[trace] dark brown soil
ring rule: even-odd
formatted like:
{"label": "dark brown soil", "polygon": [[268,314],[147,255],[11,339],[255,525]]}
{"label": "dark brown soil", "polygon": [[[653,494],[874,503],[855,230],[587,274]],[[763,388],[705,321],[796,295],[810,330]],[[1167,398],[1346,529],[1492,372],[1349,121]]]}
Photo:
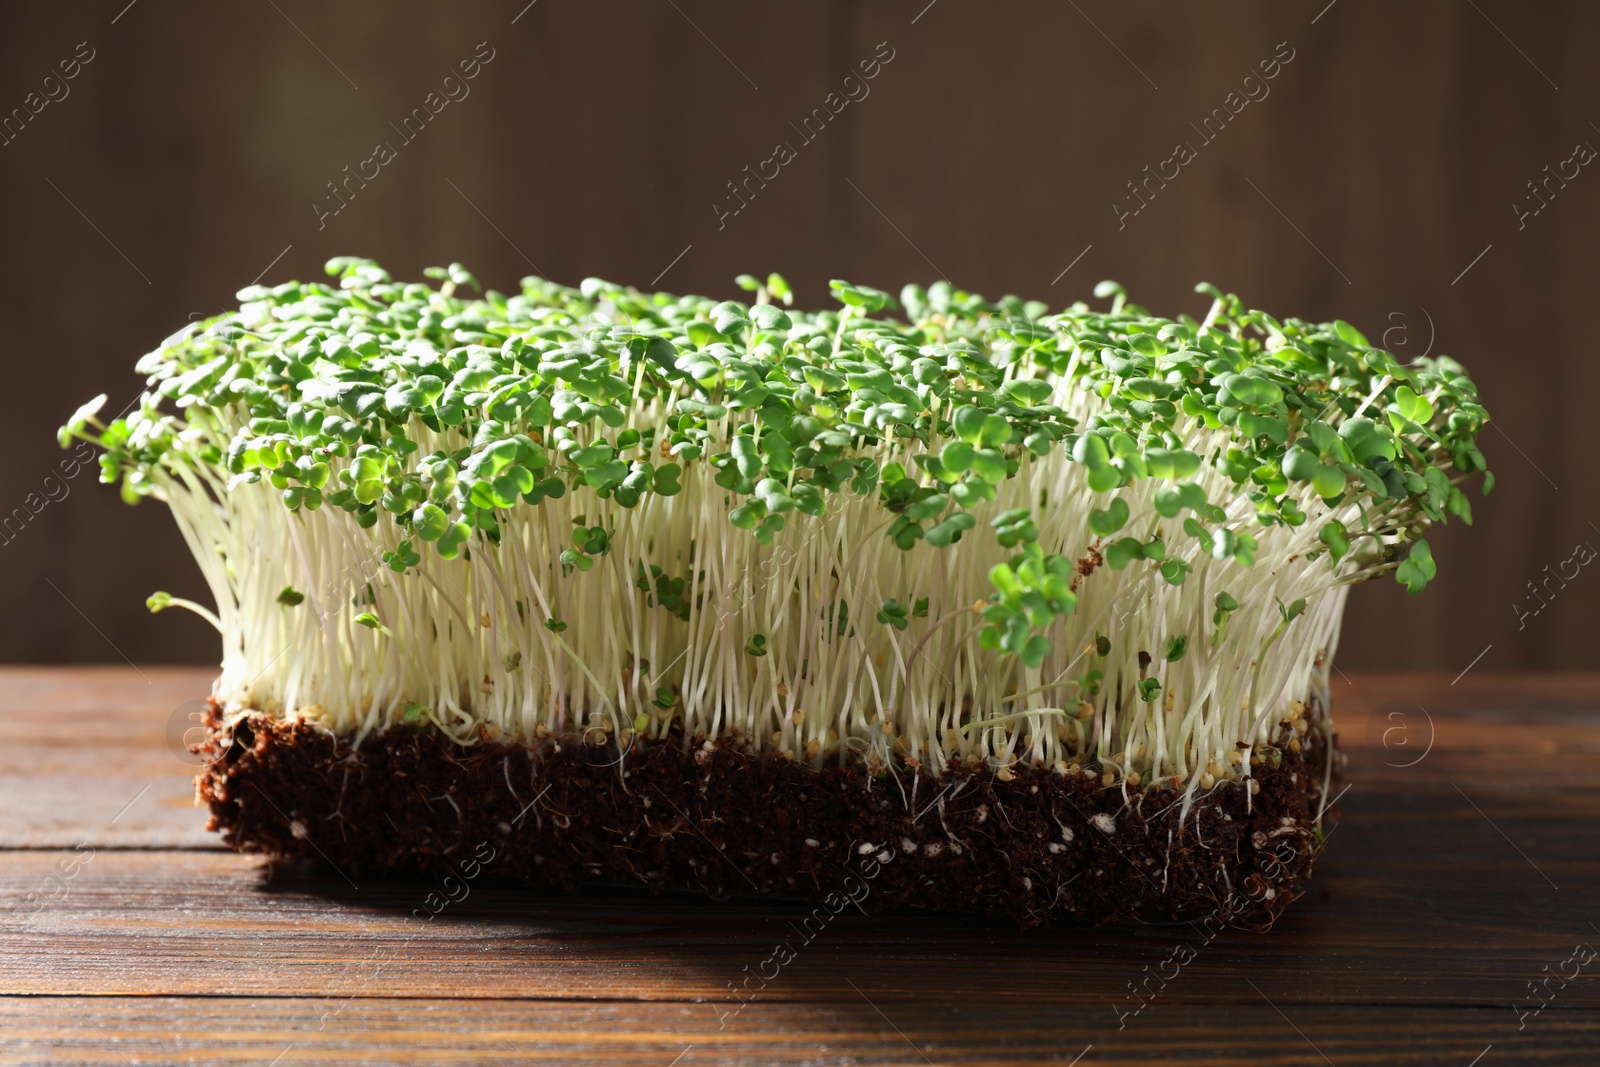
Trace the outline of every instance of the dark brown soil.
{"label": "dark brown soil", "polygon": [[357,746],[311,726],[252,713],[226,733],[213,706],[198,794],[211,805],[210,825],[236,850],[330,862],[353,878],[378,875],[436,877],[483,863],[495,877],[566,890],[589,882],[697,889],[716,897],[742,895],[838,902],[844,894],[868,910],[905,907],[971,912],[1032,927],[1058,917],[1096,921],[1209,921],[1265,929],[1303,890],[1322,842],[1314,827],[1327,752],[1314,728],[1303,751],[1258,766],[1259,794],[1225,781],[1200,797],[1180,825],[1181,790],[1101,784],[1100,778],[1019,766],[1005,782],[990,769],[953,762],[939,777],[906,766],[874,775],[861,766],[813,768],[779,757],[754,757],[731,743],[639,742],[622,758],[616,748],[547,740],[533,747],[495,742],[459,747],[434,730],[402,728],[367,737]]}

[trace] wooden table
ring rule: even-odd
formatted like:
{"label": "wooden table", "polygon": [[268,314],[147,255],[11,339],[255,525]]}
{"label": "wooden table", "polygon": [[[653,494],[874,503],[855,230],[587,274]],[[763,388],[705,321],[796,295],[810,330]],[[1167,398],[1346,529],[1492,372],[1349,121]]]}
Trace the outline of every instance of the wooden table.
{"label": "wooden table", "polygon": [[191,769],[174,751],[188,706],[209,690],[205,670],[0,670],[0,1052],[0,1063],[443,1063],[744,1064],[1237,1063],[1474,1065],[1600,1063],[1600,959],[1584,962],[1600,940],[1600,676],[1369,676],[1336,683],[1335,712],[1350,761],[1342,816],[1308,893],[1267,936],[1229,932],[1210,940],[1194,927],[1016,929],[949,916],[840,917],[743,1007],[729,987],[761,966],[801,913],[793,906],[599,889],[564,896],[482,885],[429,922],[412,916],[433,885],[349,883],[333,872],[279,870],[221,849],[192,803]]}

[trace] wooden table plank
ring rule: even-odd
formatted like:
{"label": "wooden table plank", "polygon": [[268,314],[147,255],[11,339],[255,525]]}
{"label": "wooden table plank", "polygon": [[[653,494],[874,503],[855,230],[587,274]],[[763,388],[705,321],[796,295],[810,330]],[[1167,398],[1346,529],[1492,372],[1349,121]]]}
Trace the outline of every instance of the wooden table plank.
{"label": "wooden table plank", "polygon": [[[1191,927],[1015,929],[952,915],[838,916],[747,1003],[735,991],[806,914],[798,905],[595,888],[574,894],[532,893],[483,880],[431,922],[412,915],[431,886],[412,883],[349,884],[327,870],[281,869],[220,849],[191,803],[190,768],[173,750],[168,723],[209,690],[209,670],[47,671],[0,669],[0,888],[0,1063],[255,1062],[530,1062],[650,1064],[743,1063],[1068,1063],[1093,1042],[1085,1062],[1432,1063],[1505,1063],[1593,1063],[1600,1044],[1600,983],[1575,978],[1520,1032],[1516,1007],[1535,1008],[1527,985],[1559,970],[1578,944],[1600,945],[1600,676],[1366,676],[1335,683],[1336,717],[1349,760],[1343,815],[1306,897],[1267,936],[1228,932],[1210,940]],[[1155,994],[1136,1016],[1134,985]]]}
{"label": "wooden table plank", "polygon": [[[296,870],[268,880],[255,860],[224,854],[100,851],[57,891],[50,879],[74,854],[48,851],[12,854],[0,879],[0,989],[20,993],[361,995],[374,965],[381,965],[384,989],[405,996],[686,998],[721,997],[785,941],[800,951],[766,995],[813,999],[835,996],[841,974],[899,996],[965,995],[1008,984],[1019,971],[1030,985],[1011,994],[1021,1000],[1106,1002],[1185,945],[1201,950],[1168,997],[1249,996],[1239,978],[1268,972],[1284,997],[1306,1002],[1508,1003],[1580,941],[1600,945],[1593,888],[1600,880],[1600,797],[1573,809],[1562,830],[1577,857],[1541,857],[1540,869],[1564,889],[1555,890],[1456,795],[1420,799],[1411,812],[1380,814],[1373,798],[1353,803],[1349,822],[1337,831],[1310,893],[1266,936],[1229,931],[1211,940],[1192,926],[1097,928],[1074,926],[1022,934],[1002,925],[955,916],[838,916],[808,944],[795,932],[808,910],[801,905],[735,901],[716,906],[688,893],[651,898],[630,889],[594,889],[570,895],[483,884],[431,921],[414,916],[430,886],[402,883],[347,884],[336,875]],[[1551,821],[1519,816],[1485,798],[1498,824],[1515,840]],[[1600,1007],[1600,984],[1571,996]]]}
{"label": "wooden table plank", "polygon": [[209,693],[216,671],[208,668],[78,668],[71,670],[8,667],[0,670],[0,848],[75,847],[82,843],[97,847],[220,848],[218,841],[204,832],[205,814],[194,806],[194,757],[179,755],[187,715],[197,710]]}
{"label": "wooden table plank", "polygon": [[1120,1032],[1097,1025],[1073,1005],[1010,1005],[1004,998],[956,1004],[892,1002],[844,988],[835,1005],[759,1003],[723,1026],[706,1005],[682,1003],[476,1001],[468,1011],[452,1000],[273,998],[0,998],[0,1029],[9,1039],[0,1064],[45,1062],[76,1067],[124,1067],[127,1063],[274,1063],[283,1065],[415,1062],[473,1064],[544,1062],[648,1067],[767,1064],[939,1065],[1068,1064],[1092,1045],[1079,1063],[1172,1063],[1234,1067],[1239,1064],[1466,1066],[1492,1045],[1480,1065],[1592,1063],[1600,1028],[1594,1014],[1549,1009],[1517,1033],[1510,1009],[1362,1006],[1290,1006],[1282,1013],[1261,998],[1205,1008],[1173,1004],[1154,1005]]}

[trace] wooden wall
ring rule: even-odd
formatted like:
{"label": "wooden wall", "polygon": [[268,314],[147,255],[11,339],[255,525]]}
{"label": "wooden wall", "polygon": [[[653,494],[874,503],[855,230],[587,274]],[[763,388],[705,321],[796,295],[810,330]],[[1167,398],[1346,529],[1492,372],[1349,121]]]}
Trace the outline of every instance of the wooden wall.
{"label": "wooden wall", "polygon": [[[944,0],[759,4],[687,0],[547,0],[438,4],[101,0],[0,5],[0,113],[56,95],[0,149],[0,338],[10,376],[0,469],[0,510],[47,503],[0,547],[0,659],[16,661],[215,661],[216,638],[178,612],[149,617],[142,602],[152,588],[202,595],[197,573],[159,505],[129,509],[88,473],[47,483],[61,459],[52,431],[80,401],[105,389],[119,407],[138,393],[132,362],[189,317],[221,311],[252,278],[313,277],[331,254],[369,254],[401,276],[459,259],[500,289],[533,271],[571,284],[586,276],[734,296],[733,275],[779,269],[815,304],[832,276],[888,287],[945,276],[988,295],[1014,292],[1062,306],[1110,276],[1161,313],[1204,311],[1192,284],[1209,279],[1278,314],[1349,319],[1402,355],[1447,352],[1467,363],[1497,421],[1483,443],[1500,482],[1473,526],[1434,535],[1440,581],[1414,601],[1387,581],[1354,591],[1341,665],[1463,669],[1488,647],[1476,670],[1590,666],[1600,575],[1582,571],[1519,624],[1528,584],[1558,570],[1581,541],[1600,547],[1595,450],[1594,256],[1600,177],[1584,168],[1535,216],[1517,218],[1530,181],[1600,138],[1599,6],[1574,2],[1314,0],[1209,4]],[[383,140],[396,154],[336,215],[318,216],[328,187]],[[1118,218],[1130,182],[1172,155],[1181,140],[1196,156],[1137,213]],[[734,215],[728,189],[783,142],[796,155]],[[392,126],[446,88],[457,96],[408,144]],[[807,142],[796,127],[833,92],[856,97]],[[1245,91],[1257,95],[1208,142],[1192,125]],[[488,57],[465,88],[443,80],[476,51]],[[89,53],[70,81],[44,81],[62,62]],[[1277,54],[1276,77],[1245,83]],[[844,80],[876,58],[871,81]]]}

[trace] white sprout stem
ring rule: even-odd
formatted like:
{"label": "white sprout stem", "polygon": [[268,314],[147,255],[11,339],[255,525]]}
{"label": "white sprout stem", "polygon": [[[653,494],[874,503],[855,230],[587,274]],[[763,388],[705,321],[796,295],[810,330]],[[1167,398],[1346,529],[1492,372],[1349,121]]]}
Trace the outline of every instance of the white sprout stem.
{"label": "white sprout stem", "polygon": [[[684,744],[724,737],[814,763],[830,758],[915,759],[935,773],[951,759],[1032,763],[1085,773],[1097,760],[1146,781],[1183,785],[1187,804],[1211,780],[1248,778],[1251,751],[1272,741],[1299,703],[1323,693],[1349,580],[1362,575],[1356,553],[1332,567],[1317,534],[1328,518],[1360,528],[1354,502],[1330,508],[1306,486],[1298,499],[1305,524],[1262,527],[1235,485],[1208,463],[1195,477],[1213,501],[1231,501],[1223,526],[1259,538],[1255,566],[1214,559],[1177,519],[1158,514],[1151,479],[1107,494],[1088,489],[1085,469],[1058,452],[1028,459],[991,502],[972,509],[979,525],[953,546],[902,551],[887,540],[875,498],[837,493],[818,519],[792,512],[769,547],[728,523],[729,494],[714,484],[709,463],[688,463],[678,496],[647,495],[631,512],[584,489],[503,512],[499,546],[474,537],[467,557],[446,561],[430,550],[403,575],[380,561],[406,533],[384,517],[368,529],[337,507],[290,513],[265,483],[224,486],[216,473],[172,459],[157,478],[214,596],[225,648],[218,693],[231,715],[257,709],[357,735],[425,719],[464,744],[492,735],[527,739],[599,729],[622,740],[639,725],[654,738],[681,724]],[[1097,546],[1088,515],[1116,495],[1129,503],[1128,531],[1164,539],[1169,556],[1193,567],[1182,586],[1167,583],[1152,562],[1096,567],[1079,583],[1076,611],[1050,626],[1051,651],[1036,670],[979,647],[976,607],[990,594],[989,569],[1008,558],[987,521],[1009,507],[1032,508],[1042,549],[1078,559]],[[578,522],[611,530],[610,549],[585,573],[558,562]],[[658,604],[652,568],[685,582],[686,618]],[[1190,424],[1188,448],[1208,459],[1227,447],[1228,433]],[[1055,400],[1078,419],[1092,415],[1101,401],[1061,383]],[[903,632],[875,618],[887,599],[908,606],[927,598]],[[669,396],[635,407],[634,423],[663,432]],[[414,423],[408,431],[424,450],[460,447],[461,440]],[[1216,594],[1228,591],[1238,603],[1219,640],[1212,616]],[[912,467],[907,442],[888,440],[875,458]],[[1184,656],[1168,663],[1163,652],[1172,638],[1187,638]],[[1304,599],[1304,613],[1285,625],[1279,607]],[[1156,700],[1140,696],[1141,675],[1160,681]],[[209,432],[222,443],[238,428],[218,424]],[[1091,668],[1101,672],[1097,688],[1079,681]],[[305,597],[294,605],[278,600],[286,588]]]}

